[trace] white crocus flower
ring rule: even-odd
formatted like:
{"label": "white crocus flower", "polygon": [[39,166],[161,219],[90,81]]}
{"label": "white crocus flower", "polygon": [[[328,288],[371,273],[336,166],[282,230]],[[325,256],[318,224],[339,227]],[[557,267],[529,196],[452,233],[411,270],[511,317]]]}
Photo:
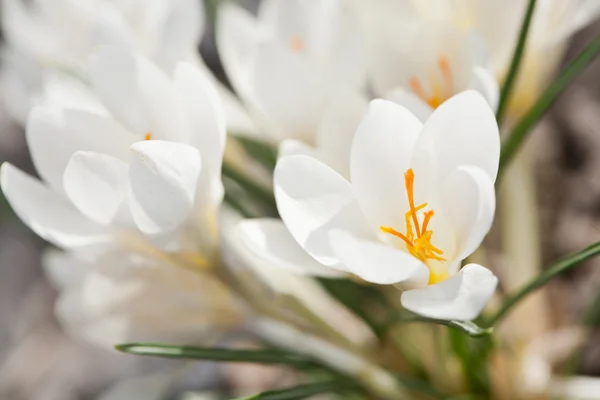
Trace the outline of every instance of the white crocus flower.
{"label": "white crocus flower", "polygon": [[431,318],[469,320],[477,316],[495,290],[497,279],[488,269],[476,264],[470,264],[459,270],[461,262],[477,248],[491,227],[495,209],[494,183],[499,162],[499,135],[494,115],[483,97],[472,90],[453,97],[436,109],[424,125],[406,109],[390,101],[374,99],[355,136],[350,157],[350,181],[320,161],[305,155],[297,155],[280,158],[275,173],[275,195],[283,224],[272,220],[253,220],[242,222],[238,231],[249,251],[273,265],[315,275],[353,274],[367,281],[379,284],[397,284],[415,288],[402,293],[402,303],[407,309]]}
{"label": "white crocus flower", "polygon": [[204,30],[204,12],[201,0],[133,0],[129,1],[107,0],[5,0],[3,4],[2,25],[7,45],[3,70],[4,94],[9,111],[21,121],[25,122],[29,109],[37,102],[47,75],[55,73],[71,75],[84,79],[88,79],[87,58],[100,46],[113,45],[139,53],[150,59],[168,73],[172,72],[178,61],[196,62],[198,45]]}
{"label": "white crocus flower", "polygon": [[52,250],[45,254],[43,261],[46,272],[59,291],[56,314],[63,327],[72,335],[101,347],[111,349],[115,344],[139,341],[198,344],[211,344],[223,331],[240,327],[244,322],[239,305],[231,295],[231,291],[209,273],[188,269],[172,263],[167,259],[141,256],[136,253],[124,251],[113,251],[94,257],[78,252],[63,252]]}
{"label": "white crocus flower", "polygon": [[227,74],[260,132],[265,134],[264,138],[277,144],[282,143],[279,154],[313,153],[338,168],[347,171],[347,159],[339,159],[339,154],[347,154],[352,135],[367,103],[360,92],[365,80],[365,58],[363,40],[356,16],[351,13],[346,4],[338,0],[316,1],[304,0],[267,0],[262,2],[257,17],[230,2],[222,5],[217,23],[217,44]]}
{"label": "white crocus flower", "polygon": [[[202,74],[189,64],[179,64],[172,79],[147,60],[116,49],[106,49],[91,59],[92,83],[99,100],[83,104],[78,108],[65,108],[42,104],[32,111],[27,128],[27,138],[33,161],[42,181],[26,175],[6,162],[1,167],[1,187],[16,214],[41,237],[62,248],[71,249],[86,247],[125,247],[143,251],[153,251],[150,243],[159,244],[167,249],[209,256],[218,242],[215,219],[223,194],[220,176],[221,162],[225,141],[225,126],[223,114],[216,91]],[[206,263],[201,257],[192,257],[192,264]]]}
{"label": "white crocus flower", "polygon": [[479,91],[486,99],[492,108],[496,107],[499,95],[498,85],[491,71],[487,69],[487,60],[479,38],[467,33],[445,21],[425,18],[420,11],[420,3],[407,0],[378,0],[375,4],[359,1],[353,2],[362,15],[368,29],[369,69],[369,76],[375,92],[378,96],[390,99],[406,107],[423,121],[430,115],[433,110],[450,97],[465,90],[472,89]]}
{"label": "white crocus flower", "polygon": [[[524,57],[512,97],[511,115],[514,119],[525,112],[536,100],[549,83],[556,71],[563,56],[570,37],[577,31],[595,20],[600,13],[600,2],[593,0],[541,0],[536,3],[535,10],[530,28]],[[510,64],[529,0],[511,0],[499,2],[480,0],[461,0],[449,2],[442,2],[435,0],[408,0],[420,19],[450,25],[464,33],[481,38],[489,60],[489,67],[499,81],[504,80]]]}

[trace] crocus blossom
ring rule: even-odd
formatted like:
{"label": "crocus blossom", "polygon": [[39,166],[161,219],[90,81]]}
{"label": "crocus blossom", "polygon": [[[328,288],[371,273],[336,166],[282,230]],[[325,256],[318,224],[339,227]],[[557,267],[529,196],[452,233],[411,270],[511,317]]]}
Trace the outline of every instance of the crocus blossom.
{"label": "crocus blossom", "polygon": [[[280,144],[280,154],[311,153],[347,171],[347,160],[340,159],[339,154],[347,154],[353,133],[367,103],[362,91],[365,83],[366,71],[364,40],[358,18],[344,2],[337,0],[318,1],[292,0],[267,0],[262,2],[256,17],[237,5],[226,3],[220,8],[217,26],[217,45],[228,76],[246,108],[257,130],[265,135],[261,138]],[[248,132],[232,132],[243,135]]]}
{"label": "crocus blossom", "polygon": [[[189,64],[179,64],[172,79],[147,60],[118,49],[107,49],[96,54],[91,60],[92,84],[96,97],[75,107],[61,107],[51,104],[37,106],[31,113],[27,127],[27,139],[32,157],[41,181],[27,175],[8,163],[3,164],[1,170],[1,187],[17,215],[41,237],[64,249],[124,246],[137,249],[151,249],[150,243],[171,250],[209,254],[217,241],[215,214],[223,195],[220,172],[225,139],[224,117],[216,91],[201,73]],[[191,256],[191,263],[200,263],[200,258]]]}
{"label": "crocus blossom", "polygon": [[196,62],[197,58],[197,48],[204,30],[204,13],[202,2],[193,0],[122,1],[108,0],[36,0],[29,2],[22,0],[7,0],[3,2],[2,25],[7,46],[4,50],[5,61],[2,71],[3,92],[8,110],[20,121],[25,122],[30,108],[38,102],[48,75],[65,75],[75,79],[88,79],[87,58],[100,46],[115,46],[142,54],[150,59],[165,71],[171,74],[178,61]]}
{"label": "crocus blossom", "polygon": [[[485,99],[475,91],[468,91],[453,97],[436,109],[424,125],[406,109],[392,102],[380,99],[372,101],[354,137],[350,158],[350,181],[319,160],[306,155],[294,155],[281,158],[276,167],[274,181],[277,204],[283,223],[272,220],[249,220],[240,225],[239,232],[251,252],[273,265],[300,270],[311,275],[353,274],[367,281],[379,284],[401,284],[403,288],[412,288],[402,293],[402,303],[407,309],[431,318],[469,320],[477,316],[495,290],[497,279],[488,269],[476,264],[469,264],[460,269],[461,262],[477,248],[491,227],[495,209],[494,183],[498,169],[499,151],[499,134],[494,115]],[[282,248],[296,250],[282,252]]]}

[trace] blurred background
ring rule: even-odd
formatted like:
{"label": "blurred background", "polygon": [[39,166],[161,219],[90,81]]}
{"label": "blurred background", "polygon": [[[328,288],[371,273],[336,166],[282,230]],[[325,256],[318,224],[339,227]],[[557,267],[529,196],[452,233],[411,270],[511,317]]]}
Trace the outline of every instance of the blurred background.
{"label": "blurred background", "polygon": [[[53,309],[56,293],[40,267],[40,254],[46,244],[26,228],[13,213],[0,192],[0,400],[72,400],[95,399],[121,379],[150,373],[161,367],[158,361],[110,353],[74,341],[64,334],[53,315]],[[527,145],[535,156],[544,265],[600,239],[600,60],[592,65],[563,95],[538,126]],[[582,319],[591,326],[600,324],[600,257],[552,282],[544,301],[551,301],[552,326],[560,326]],[[235,375],[209,364],[202,364],[190,371],[182,387],[190,390],[215,389],[224,385],[226,374],[241,385],[255,383],[259,375],[267,388],[283,380],[281,373],[245,370]],[[8,161],[31,174],[35,174],[28,152],[23,130],[5,112],[6,104],[0,104],[0,162]],[[582,354],[577,368],[582,374],[600,376],[600,330],[596,330]],[[223,77],[210,25],[200,46],[204,59],[217,76]],[[600,29],[600,23],[596,23],[576,35],[564,59],[572,58]],[[257,0],[246,0],[246,4],[251,10],[257,6]],[[207,9],[214,9],[214,0]]]}

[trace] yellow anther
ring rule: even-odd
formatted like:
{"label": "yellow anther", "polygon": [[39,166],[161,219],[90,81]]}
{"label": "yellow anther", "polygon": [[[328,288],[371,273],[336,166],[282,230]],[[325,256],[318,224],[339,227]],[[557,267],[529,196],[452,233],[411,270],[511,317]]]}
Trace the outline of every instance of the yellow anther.
{"label": "yellow anther", "polygon": [[305,44],[303,39],[301,37],[297,36],[292,36],[290,39],[289,44],[290,48],[295,52],[300,52],[305,49]]}
{"label": "yellow anther", "polygon": [[147,132],[145,135],[144,139],[147,140],[151,140],[152,136],[150,132]]}
{"label": "yellow anther", "polygon": [[412,169],[408,169],[405,174],[405,183],[407,194],[409,209],[405,214],[406,233],[404,234],[390,227],[385,226],[381,226],[380,230],[385,233],[390,234],[399,238],[405,242],[408,252],[425,263],[428,260],[446,261],[440,256],[443,255],[443,251],[436,247],[431,243],[433,231],[428,229],[429,223],[434,214],[433,210],[426,211],[424,214],[423,223],[420,223],[417,213],[429,205],[425,203],[415,206],[414,195],[414,173]]}
{"label": "yellow anther", "polygon": [[[453,77],[449,61],[445,56],[440,56],[437,61],[437,67],[438,71],[432,70],[432,74],[430,75],[431,83],[431,94],[428,95],[419,79],[414,76],[409,79],[409,86],[415,94],[425,102],[435,109],[446,100],[453,95],[455,90]],[[441,82],[439,76],[441,73]]]}

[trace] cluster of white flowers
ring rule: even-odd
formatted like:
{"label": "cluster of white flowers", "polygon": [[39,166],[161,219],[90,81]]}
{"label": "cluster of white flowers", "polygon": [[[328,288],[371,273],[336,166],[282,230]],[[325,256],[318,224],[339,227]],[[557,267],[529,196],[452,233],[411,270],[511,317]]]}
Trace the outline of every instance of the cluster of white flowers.
{"label": "cluster of white flowers", "polygon": [[[196,51],[204,31],[204,11],[200,0],[5,0],[2,18],[6,42],[2,72],[3,92],[9,111],[26,126],[27,143],[40,180],[5,162],[1,168],[1,188],[16,213],[35,233],[60,249],[48,251],[43,264],[62,293],[56,310],[71,333],[108,346],[127,341],[158,340],[190,344],[212,342],[222,330],[254,325],[253,320],[268,317],[293,325],[289,310],[273,311],[272,291],[289,294],[337,334],[354,343],[362,341],[335,321],[351,316],[345,308],[324,311],[334,303],[312,277],[351,279],[362,285],[386,285],[404,308],[429,319],[468,321],[476,319],[494,294],[499,279],[486,267],[465,261],[480,245],[492,226],[496,205],[494,186],[499,167],[500,135],[494,112],[499,102],[499,85],[509,65],[527,1],[302,0],[263,0],[256,15],[229,1],[219,5],[216,23],[216,47],[238,100],[213,78]],[[521,75],[510,107],[514,119],[534,102],[556,69],[568,37],[600,12],[600,1],[539,1]],[[279,217],[244,219],[225,203],[221,175],[227,135],[252,138],[279,149],[273,177],[273,190]],[[248,165],[246,179],[260,183]],[[247,201],[233,191],[236,204]]]}

